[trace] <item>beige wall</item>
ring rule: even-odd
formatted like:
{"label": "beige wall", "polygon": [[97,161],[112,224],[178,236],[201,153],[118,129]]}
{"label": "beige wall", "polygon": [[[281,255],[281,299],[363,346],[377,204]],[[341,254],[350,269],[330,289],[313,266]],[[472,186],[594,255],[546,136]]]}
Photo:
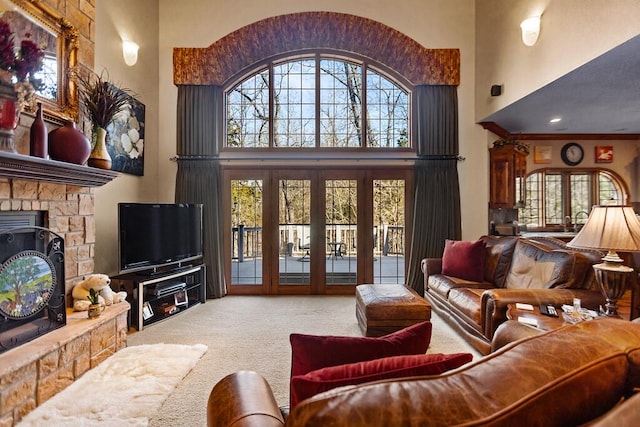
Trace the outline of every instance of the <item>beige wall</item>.
{"label": "beige wall", "polygon": [[[475,89],[476,121],[480,121],[484,118],[549,83],[640,33],[637,18],[640,14],[640,3],[636,0],[564,0],[560,1],[542,0],[476,0],[476,85]],[[578,167],[606,167],[618,173],[629,185],[631,202],[640,201],[640,187],[637,170],[637,152],[640,146],[639,141],[594,141],[586,140],[578,141],[585,149],[585,159]],[[526,17],[542,14],[540,35],[536,44],[530,48],[521,42],[520,23]],[[534,164],[532,153],[528,159],[528,171],[542,167],[566,167],[560,159],[560,149],[568,141],[560,139],[556,141],[525,141],[533,145],[550,145],[553,150],[551,165]],[[596,164],[594,160],[594,149],[596,145],[614,145],[614,162],[609,164]],[[489,90],[492,84],[503,85],[503,95],[491,98]],[[490,145],[497,137],[486,131],[485,144]]]}
{"label": "beige wall", "polygon": [[[476,101],[476,122],[523,97],[640,33],[640,26],[637,21],[640,14],[640,2],[636,0],[517,0],[476,0]],[[526,47],[521,41],[520,22],[526,18],[542,13],[540,37],[533,47]],[[503,95],[492,98],[489,93],[491,84],[504,84]]]}
{"label": "beige wall", "polygon": [[[275,1],[253,0],[136,0],[96,1],[96,70],[107,67],[113,79],[137,91],[146,107],[145,177],[123,175],[96,192],[96,271],[114,273],[117,266],[117,202],[134,200],[173,202],[176,164],[169,160],[175,153],[177,91],[172,78],[172,47],[205,47],[240,27],[267,17],[296,12],[320,10],[360,15],[381,22],[402,32],[428,48],[459,48],[461,52],[461,83],[459,90],[460,153],[467,159],[459,163],[461,189],[463,238],[470,239],[487,232],[488,173],[488,146],[496,137],[474,123],[637,34],[640,30],[633,18],[640,15],[640,2],[633,0],[517,0],[323,0],[281,0]],[[542,33],[536,46],[527,49],[520,41],[519,23],[527,16],[543,9]],[[120,34],[130,30],[141,46],[139,63],[131,68],[124,65],[120,52]],[[494,98],[489,97],[490,84],[504,84],[504,96]]]}
{"label": "beige wall", "polygon": [[[137,95],[137,99],[145,105],[144,177],[123,174],[106,185],[95,190],[95,218],[96,222],[95,271],[112,275],[118,272],[117,202],[125,201],[152,202],[164,197],[158,184],[158,178],[162,165],[158,158],[159,149],[158,86],[158,2],[154,0],[111,0],[96,2],[96,22],[95,71],[99,73],[106,69],[111,81],[123,87],[131,88]],[[123,38],[128,37],[140,46],[137,64],[130,67],[124,63],[121,44]],[[175,113],[171,112],[172,118],[175,119]]]}

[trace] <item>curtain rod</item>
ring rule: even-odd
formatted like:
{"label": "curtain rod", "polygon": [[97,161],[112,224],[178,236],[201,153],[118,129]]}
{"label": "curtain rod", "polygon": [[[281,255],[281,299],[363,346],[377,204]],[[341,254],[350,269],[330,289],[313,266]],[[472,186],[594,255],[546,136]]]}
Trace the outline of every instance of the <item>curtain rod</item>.
{"label": "curtain rod", "polygon": [[408,162],[417,160],[421,158],[404,158],[382,157],[368,158],[350,159],[331,157],[317,157],[311,158],[289,157],[253,157],[231,158],[223,158],[215,156],[175,156],[168,159],[172,161],[187,160],[217,160],[221,162],[240,161],[258,161],[262,162],[267,161],[303,161],[307,162],[322,161],[341,161],[339,162],[350,161],[356,163],[371,161],[399,161]]}
{"label": "curtain rod", "polygon": [[219,160],[219,156],[207,155],[188,155],[184,156],[174,156],[169,158],[170,161],[189,160]]}
{"label": "curtain rod", "polygon": [[417,160],[452,160],[463,161],[467,159],[463,156],[459,155],[421,155],[423,156],[418,156]]}

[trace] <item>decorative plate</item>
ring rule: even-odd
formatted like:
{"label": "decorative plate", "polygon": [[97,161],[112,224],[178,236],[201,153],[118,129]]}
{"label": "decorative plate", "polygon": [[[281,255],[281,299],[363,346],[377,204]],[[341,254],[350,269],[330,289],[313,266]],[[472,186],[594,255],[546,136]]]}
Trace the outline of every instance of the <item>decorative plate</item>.
{"label": "decorative plate", "polygon": [[20,319],[29,317],[37,313],[44,308],[51,297],[57,282],[54,266],[44,254],[34,251],[23,251],[9,258],[0,268],[0,314],[12,319]]}

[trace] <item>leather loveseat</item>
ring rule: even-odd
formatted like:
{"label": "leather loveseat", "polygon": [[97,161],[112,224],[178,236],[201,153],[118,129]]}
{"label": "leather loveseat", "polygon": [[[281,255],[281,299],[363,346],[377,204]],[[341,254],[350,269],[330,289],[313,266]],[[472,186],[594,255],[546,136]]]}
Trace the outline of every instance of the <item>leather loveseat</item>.
{"label": "leather loveseat", "polygon": [[[600,261],[602,255],[599,251],[570,249],[561,240],[550,238],[530,239],[514,236],[482,236],[477,243],[483,243],[484,249],[483,263],[478,265],[485,271],[475,280],[443,274],[443,258],[429,258],[422,260],[422,269],[424,276],[425,297],[430,301],[432,309],[483,355],[491,351],[491,341],[498,326],[507,320],[508,304],[525,303],[534,305],[551,304],[558,307],[564,304],[572,304],[574,298],[580,298],[583,306],[597,311],[604,300],[595,282],[592,265]],[[465,258],[462,262],[473,262]],[[448,250],[445,246],[444,258]]]}
{"label": "leather loveseat", "polygon": [[[629,398],[640,385],[640,323],[608,318],[603,318],[560,328],[516,341],[481,359],[440,375],[399,378],[337,388],[311,397],[299,403],[285,420],[265,379],[254,371],[236,372],[220,380],[211,390],[207,408],[208,426],[264,427],[285,425],[290,427],[339,426],[503,426],[521,425],[534,426],[571,426],[596,422],[599,427],[619,425],[620,418],[638,426],[637,399]],[[627,398],[633,407],[629,410],[625,408]]]}

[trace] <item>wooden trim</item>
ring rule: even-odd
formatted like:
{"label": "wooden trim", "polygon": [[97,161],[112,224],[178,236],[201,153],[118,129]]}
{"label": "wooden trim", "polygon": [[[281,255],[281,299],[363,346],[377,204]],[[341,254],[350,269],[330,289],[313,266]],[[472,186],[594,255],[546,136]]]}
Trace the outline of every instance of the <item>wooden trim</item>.
{"label": "wooden trim", "polygon": [[601,133],[594,134],[564,133],[510,133],[495,122],[478,122],[485,129],[504,139],[531,140],[640,140],[640,134],[623,134]]}

